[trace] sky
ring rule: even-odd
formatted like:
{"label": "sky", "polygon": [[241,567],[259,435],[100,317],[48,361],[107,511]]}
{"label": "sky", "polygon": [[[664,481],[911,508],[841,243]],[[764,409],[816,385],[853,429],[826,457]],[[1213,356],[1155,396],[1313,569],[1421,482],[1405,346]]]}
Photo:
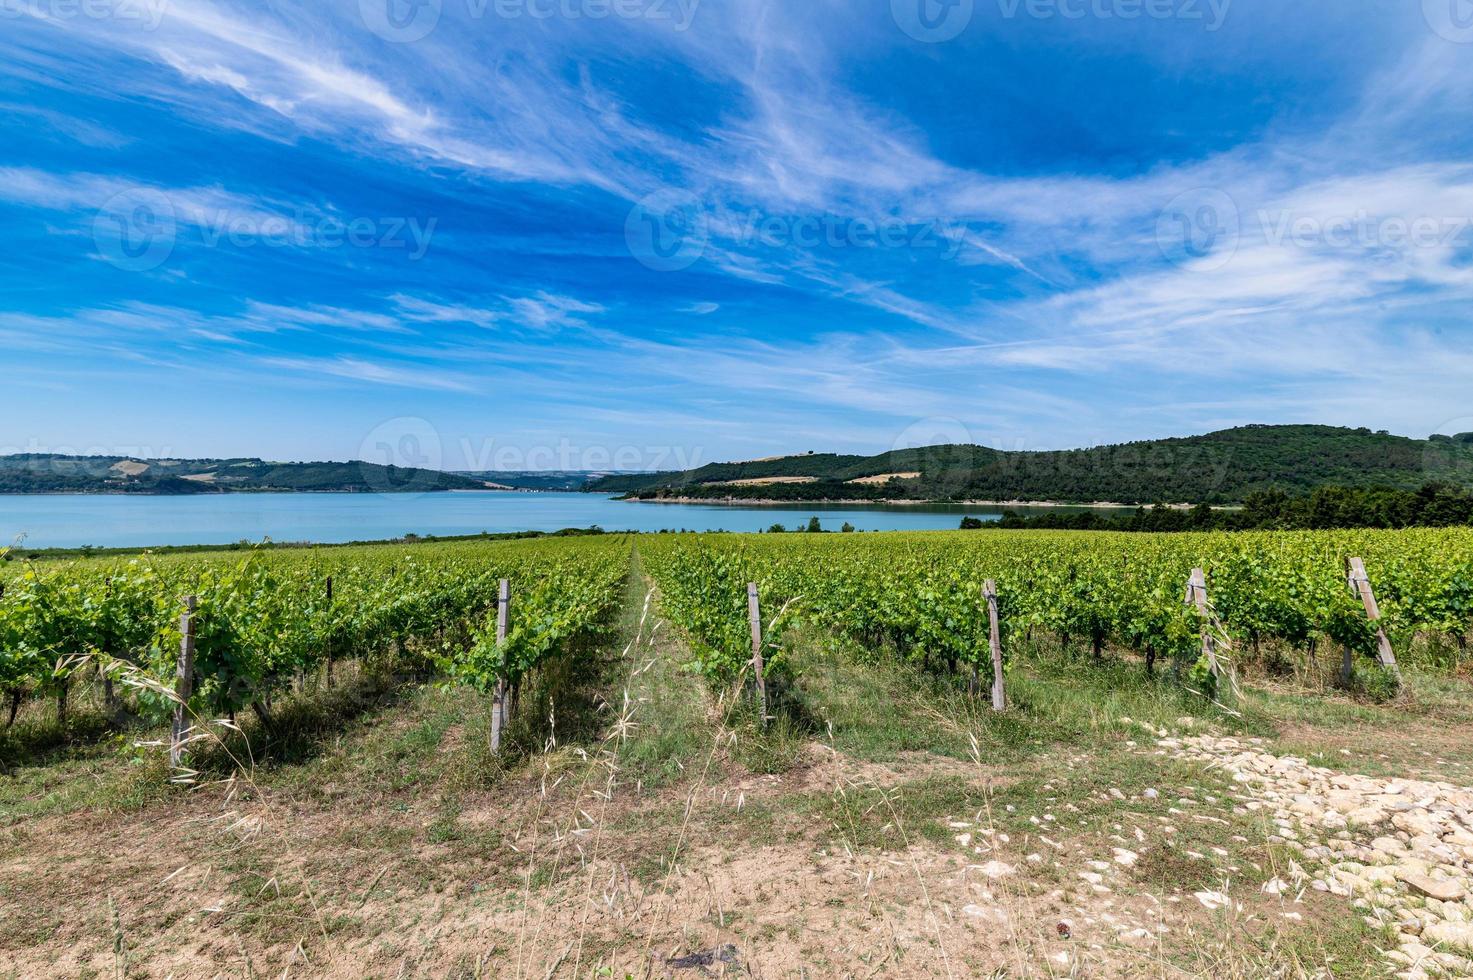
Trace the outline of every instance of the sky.
{"label": "sky", "polygon": [[261,0],[0,0],[0,336],[7,396],[0,451],[365,460],[461,469],[665,469],[810,450],[866,453],[949,441],[1045,450],[1196,433],[1249,423],[1325,423],[1423,435],[1473,430],[1473,9],[1469,0]]}

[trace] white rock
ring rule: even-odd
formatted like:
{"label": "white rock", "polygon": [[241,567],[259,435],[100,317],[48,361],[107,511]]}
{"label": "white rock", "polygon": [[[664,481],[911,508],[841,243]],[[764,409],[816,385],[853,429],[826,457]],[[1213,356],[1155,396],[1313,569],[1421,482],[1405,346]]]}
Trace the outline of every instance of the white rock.
{"label": "white rock", "polygon": [[1214,910],[1230,906],[1232,902],[1228,895],[1218,891],[1202,891],[1194,893],[1194,897],[1207,909]]}
{"label": "white rock", "polygon": [[1000,907],[985,907],[969,904],[962,909],[967,916],[984,919],[999,924],[1005,924],[1008,920],[1008,913]]}
{"label": "white rock", "polygon": [[1443,878],[1435,878],[1400,866],[1395,873],[1397,878],[1409,886],[1412,890],[1430,898],[1445,902],[1460,900],[1465,894],[1465,886],[1454,880]]}
{"label": "white rock", "polygon": [[1438,922],[1427,926],[1422,933],[1423,940],[1428,939],[1438,943],[1465,948],[1473,949],[1473,927],[1466,923]]}

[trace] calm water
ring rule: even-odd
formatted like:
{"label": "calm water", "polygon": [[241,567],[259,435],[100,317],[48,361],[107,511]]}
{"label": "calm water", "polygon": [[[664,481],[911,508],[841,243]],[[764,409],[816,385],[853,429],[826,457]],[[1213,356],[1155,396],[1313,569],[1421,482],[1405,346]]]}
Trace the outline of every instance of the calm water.
{"label": "calm water", "polygon": [[440,536],[529,530],[548,531],[597,525],[612,531],[704,530],[758,531],[778,522],[792,528],[817,515],[826,530],[838,530],[845,520],[862,530],[917,530],[956,529],[963,514],[996,519],[1001,509],[945,505],[904,506],[860,505],[822,505],[746,506],[632,503],[593,494],[489,492],[423,494],[273,493],[182,496],[65,495],[0,495],[0,547],[23,535],[25,547],[110,547],[229,543],[243,540],[308,541],[324,543],[393,538],[409,533]]}

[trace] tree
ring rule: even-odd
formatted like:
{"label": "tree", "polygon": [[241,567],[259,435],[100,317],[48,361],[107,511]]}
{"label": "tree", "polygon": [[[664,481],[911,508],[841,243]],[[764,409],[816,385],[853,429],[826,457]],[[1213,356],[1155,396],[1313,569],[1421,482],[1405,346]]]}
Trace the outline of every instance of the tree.
{"label": "tree", "polygon": [[768,533],[786,533],[786,527],[780,523],[775,523],[768,528]]}
{"label": "tree", "polygon": [[810,518],[806,529],[807,533],[821,533],[822,530],[819,518],[816,516]]}
{"label": "tree", "polygon": [[841,527],[841,533],[852,533],[855,531],[855,527],[850,523],[846,521]]}

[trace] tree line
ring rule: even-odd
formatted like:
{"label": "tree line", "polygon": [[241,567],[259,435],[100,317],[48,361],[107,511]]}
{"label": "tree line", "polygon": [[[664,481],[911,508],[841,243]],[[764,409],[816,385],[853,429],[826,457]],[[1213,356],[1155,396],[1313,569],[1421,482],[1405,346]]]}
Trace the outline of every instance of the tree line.
{"label": "tree line", "polygon": [[1118,515],[1096,512],[1056,513],[1028,516],[1008,509],[997,522],[968,517],[962,520],[962,529],[1048,529],[1152,532],[1229,530],[1310,530],[1439,527],[1473,525],[1473,493],[1452,484],[1429,483],[1414,491],[1385,487],[1362,488],[1338,486],[1321,487],[1304,494],[1292,494],[1279,488],[1249,494],[1241,508],[1223,509],[1204,504],[1188,509],[1158,504],[1150,508],[1139,507],[1129,515]]}

